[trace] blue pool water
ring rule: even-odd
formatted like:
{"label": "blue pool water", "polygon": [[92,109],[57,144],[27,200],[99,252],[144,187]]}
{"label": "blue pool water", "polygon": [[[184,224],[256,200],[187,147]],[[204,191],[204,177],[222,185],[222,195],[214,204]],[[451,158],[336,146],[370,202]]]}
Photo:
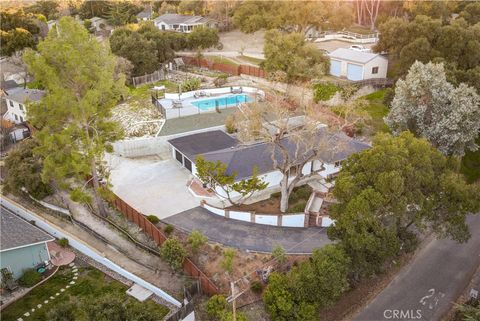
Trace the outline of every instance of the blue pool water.
{"label": "blue pool water", "polygon": [[239,95],[234,95],[223,97],[208,99],[192,101],[191,104],[195,106],[201,110],[207,110],[214,109],[217,105],[219,108],[226,107],[252,101],[252,98],[247,95],[243,94],[237,94]]}

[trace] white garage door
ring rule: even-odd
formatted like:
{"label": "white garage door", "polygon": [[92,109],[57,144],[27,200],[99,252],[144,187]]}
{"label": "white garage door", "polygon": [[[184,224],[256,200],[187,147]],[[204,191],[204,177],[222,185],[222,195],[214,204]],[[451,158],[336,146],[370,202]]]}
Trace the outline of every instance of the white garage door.
{"label": "white garage door", "polygon": [[350,80],[356,81],[364,79],[363,78],[363,68],[362,66],[349,63],[347,65],[347,78]]}
{"label": "white garage door", "polygon": [[341,62],[336,60],[331,60],[330,71],[330,73],[331,75],[339,77],[341,73]]}

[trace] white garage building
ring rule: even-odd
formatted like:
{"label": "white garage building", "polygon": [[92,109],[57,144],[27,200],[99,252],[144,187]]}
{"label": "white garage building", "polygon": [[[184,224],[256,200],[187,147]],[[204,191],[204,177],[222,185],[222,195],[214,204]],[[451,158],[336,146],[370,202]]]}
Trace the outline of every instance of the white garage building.
{"label": "white garage building", "polygon": [[364,52],[343,48],[338,48],[329,54],[330,60],[330,74],[337,77],[345,77],[350,80],[357,81],[375,78],[387,78],[388,59],[381,55],[377,54]]}

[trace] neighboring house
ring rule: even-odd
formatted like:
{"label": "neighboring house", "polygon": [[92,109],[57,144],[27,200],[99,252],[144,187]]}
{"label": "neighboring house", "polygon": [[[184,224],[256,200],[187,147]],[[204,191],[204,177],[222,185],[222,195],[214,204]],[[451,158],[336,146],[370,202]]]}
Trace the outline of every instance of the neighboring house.
{"label": "neighboring house", "polygon": [[25,122],[27,119],[27,115],[26,104],[30,102],[37,102],[41,100],[45,93],[43,90],[33,89],[26,89],[20,88],[7,92],[6,96],[4,97],[7,105],[7,112],[2,116],[6,119],[18,124]]}
{"label": "neighboring house", "polygon": [[1,232],[0,257],[0,270],[6,269],[12,273],[14,279],[20,278],[26,269],[33,268],[50,260],[50,254],[46,243],[54,240],[53,237],[26,221],[8,211],[2,210],[0,214]]}
{"label": "neighboring house", "polygon": [[[278,187],[282,178],[282,173],[275,169],[271,156],[273,146],[262,142],[244,145],[234,138],[221,130],[214,130],[175,138],[168,141],[172,147],[172,156],[184,167],[196,176],[195,160],[198,155],[202,155],[206,160],[215,162],[220,161],[227,165],[227,174],[237,173],[236,179],[241,180],[251,177],[253,168],[257,168],[259,177],[268,183],[268,188]],[[340,169],[340,163],[352,154],[370,148],[369,145],[351,138],[342,133],[332,134],[326,132],[326,130],[319,129],[319,141],[329,141],[330,146],[326,146],[317,159],[306,164],[302,169],[298,168],[291,175],[292,180],[300,170],[306,175],[325,166],[323,170],[318,173],[321,177],[328,178],[338,173]],[[286,137],[283,145],[294,155],[297,145]],[[277,161],[281,162],[281,154],[277,153]],[[216,191],[222,193],[221,189]]]}
{"label": "neighboring house", "polygon": [[150,7],[148,7],[136,15],[138,21],[146,21],[151,19],[152,15],[152,8]]}
{"label": "neighboring house", "polygon": [[387,78],[388,59],[379,54],[369,53],[343,48],[338,48],[329,54],[330,60],[330,74],[339,77],[345,77],[350,80],[355,81],[377,78]]}
{"label": "neighboring house", "polygon": [[168,30],[189,33],[197,27],[202,26],[206,26],[212,28],[216,28],[218,24],[214,20],[200,16],[196,16],[176,14],[165,14],[158,17],[153,20],[155,26],[161,30]]}

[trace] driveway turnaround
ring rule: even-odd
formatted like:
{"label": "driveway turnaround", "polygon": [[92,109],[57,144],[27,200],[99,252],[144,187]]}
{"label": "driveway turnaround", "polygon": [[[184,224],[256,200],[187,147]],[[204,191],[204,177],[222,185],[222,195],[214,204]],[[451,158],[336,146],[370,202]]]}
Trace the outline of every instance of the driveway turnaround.
{"label": "driveway turnaround", "polygon": [[306,228],[280,227],[249,223],[231,219],[227,219],[213,214],[201,207],[194,208],[169,217],[163,221],[186,231],[190,231],[195,229],[201,232],[212,241],[240,249],[262,252],[271,252],[275,246],[280,245],[289,253],[304,254],[302,253],[310,254],[315,248],[319,248],[332,242],[327,237],[325,228]]}
{"label": "driveway turnaround", "polygon": [[455,301],[468,284],[474,272],[480,264],[480,214],[467,218],[472,237],[465,245],[449,240],[435,240],[431,242],[417,254],[413,261],[401,271],[397,277],[353,320],[359,321],[410,320],[417,320],[434,321],[441,320],[442,316],[449,311]]}
{"label": "driveway turnaround", "polygon": [[111,166],[111,180],[113,187],[112,191],[137,210],[146,215],[155,215],[162,219],[182,211],[198,206],[200,201],[188,192],[187,183],[191,175],[187,170],[183,168],[174,160],[153,161],[146,159],[133,159],[116,157]]}

